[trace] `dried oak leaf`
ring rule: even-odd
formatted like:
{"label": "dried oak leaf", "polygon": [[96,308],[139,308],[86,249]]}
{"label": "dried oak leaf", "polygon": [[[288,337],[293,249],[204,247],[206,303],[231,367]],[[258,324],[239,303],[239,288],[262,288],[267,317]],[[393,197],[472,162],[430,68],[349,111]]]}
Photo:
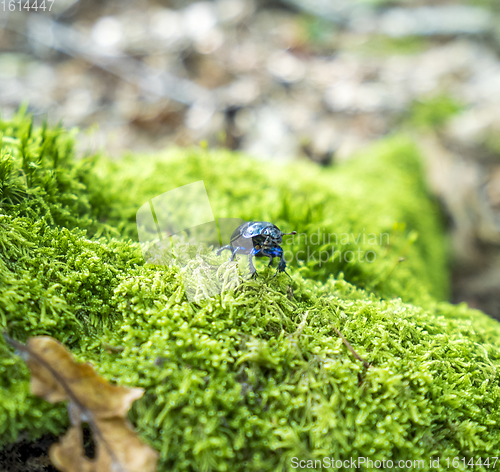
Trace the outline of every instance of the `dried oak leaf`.
{"label": "dried oak leaf", "polygon": [[[68,409],[72,426],[60,441],[52,446],[49,452],[50,458],[55,467],[64,472],[152,472],[156,470],[157,452],[141,442],[126,418],[127,413],[134,401],[142,396],[144,392],[141,388],[129,388],[112,385],[98,375],[90,364],[77,363],[70,352],[59,342],[53,338],[45,336],[31,338],[25,346],[4,334],[7,341],[20,351],[31,371],[31,389],[32,393],[52,403],[69,400]],[[89,459],[85,454],[83,446],[82,421],[89,424],[93,434],[96,451],[94,459]]]}

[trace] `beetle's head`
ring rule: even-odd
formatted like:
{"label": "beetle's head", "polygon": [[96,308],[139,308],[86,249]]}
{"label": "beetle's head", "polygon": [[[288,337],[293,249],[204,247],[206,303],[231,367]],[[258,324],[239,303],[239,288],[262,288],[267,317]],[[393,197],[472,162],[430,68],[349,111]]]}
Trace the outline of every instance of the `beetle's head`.
{"label": "beetle's head", "polygon": [[262,232],[262,235],[266,236],[267,240],[277,244],[281,243],[282,239],[282,233],[274,224],[273,226],[269,226],[265,228]]}
{"label": "beetle's head", "polygon": [[283,235],[292,235],[297,234],[296,230],[290,233],[283,233],[279,228],[274,225],[264,229],[263,234],[271,241],[276,244],[281,244]]}

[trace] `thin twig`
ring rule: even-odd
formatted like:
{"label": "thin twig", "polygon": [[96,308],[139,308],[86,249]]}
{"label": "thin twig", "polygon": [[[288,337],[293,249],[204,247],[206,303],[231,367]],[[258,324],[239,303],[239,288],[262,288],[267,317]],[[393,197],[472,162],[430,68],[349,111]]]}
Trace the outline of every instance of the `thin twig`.
{"label": "thin twig", "polygon": [[364,367],[367,369],[371,366],[368,362],[361,357],[354,349],[348,341],[336,327],[332,325],[332,327],[334,330],[342,340],[346,346],[356,359],[363,363]]}
{"label": "thin twig", "polygon": [[299,339],[306,324],[309,311],[306,311],[301,322],[294,333],[293,334],[288,336],[290,340],[290,345],[293,345],[302,360],[304,360],[304,358],[297,344]]}
{"label": "thin twig", "polygon": [[296,331],[293,335],[297,337],[297,340],[300,336],[306,324],[309,312],[310,311],[306,311],[306,312],[303,317],[303,318]]}
{"label": "thin twig", "polygon": [[375,284],[374,288],[376,288],[384,284],[389,278],[393,273],[400,263],[401,263],[407,260],[403,257],[400,257],[396,263],[395,263],[391,269],[384,278],[380,280]]}

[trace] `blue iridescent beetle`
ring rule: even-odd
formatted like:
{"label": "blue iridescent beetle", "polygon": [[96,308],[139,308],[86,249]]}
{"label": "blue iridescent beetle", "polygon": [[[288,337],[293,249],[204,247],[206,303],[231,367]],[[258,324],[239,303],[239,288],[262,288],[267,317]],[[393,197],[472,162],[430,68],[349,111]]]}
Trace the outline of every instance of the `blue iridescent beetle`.
{"label": "blue iridescent beetle", "polygon": [[249,267],[252,277],[258,275],[252,261],[252,257],[269,257],[270,260],[269,265],[271,267],[274,257],[279,257],[280,261],[275,276],[279,272],[284,272],[288,275],[286,271],[286,263],[283,254],[283,250],[280,246],[283,235],[295,235],[296,231],[289,233],[284,233],[275,225],[269,222],[260,221],[256,222],[251,221],[240,225],[234,231],[230,240],[230,244],[222,247],[216,252],[218,256],[225,250],[229,250],[233,252],[230,258],[232,262],[237,254],[249,254]]}

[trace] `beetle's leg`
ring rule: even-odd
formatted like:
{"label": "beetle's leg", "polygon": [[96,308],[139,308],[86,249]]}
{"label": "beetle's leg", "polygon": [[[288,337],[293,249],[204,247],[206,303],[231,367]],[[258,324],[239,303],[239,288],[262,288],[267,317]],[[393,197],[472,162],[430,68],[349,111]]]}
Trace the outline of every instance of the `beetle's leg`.
{"label": "beetle's leg", "polygon": [[251,274],[251,278],[257,277],[257,272],[255,267],[253,264],[252,259],[254,256],[251,252],[249,255],[249,269]]}
{"label": "beetle's leg", "polygon": [[255,267],[253,264],[252,258],[262,250],[261,246],[259,249],[253,248],[249,254],[249,268],[251,275],[252,273],[251,277],[257,277],[257,272]]}
{"label": "beetle's leg", "polygon": [[291,279],[290,275],[286,272],[286,262],[284,258],[283,250],[280,248],[279,254],[280,260],[278,267],[276,271],[275,276],[279,273],[283,272]]}
{"label": "beetle's leg", "polygon": [[278,271],[281,272],[286,272],[286,263],[283,254],[281,254],[280,257],[280,261],[278,267]]}
{"label": "beetle's leg", "polygon": [[229,260],[232,262],[233,262],[238,251],[240,251],[240,250],[244,252],[246,249],[243,247],[237,247],[239,246],[233,247],[229,245],[226,245],[217,250],[217,255],[219,255],[225,250],[230,250],[232,253]]}
{"label": "beetle's leg", "polygon": [[268,256],[270,260],[268,266],[269,267],[271,267],[273,262],[273,257],[272,255],[268,255]]}
{"label": "beetle's leg", "polygon": [[216,253],[218,257],[224,250],[229,250],[233,251],[234,249],[233,247],[229,245],[226,245],[218,249]]}
{"label": "beetle's leg", "polygon": [[236,247],[232,252],[232,254],[230,258],[230,261],[233,262],[235,258],[237,252],[241,249],[240,247]]}

